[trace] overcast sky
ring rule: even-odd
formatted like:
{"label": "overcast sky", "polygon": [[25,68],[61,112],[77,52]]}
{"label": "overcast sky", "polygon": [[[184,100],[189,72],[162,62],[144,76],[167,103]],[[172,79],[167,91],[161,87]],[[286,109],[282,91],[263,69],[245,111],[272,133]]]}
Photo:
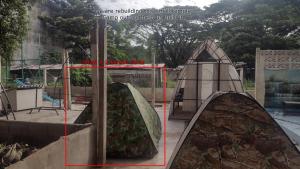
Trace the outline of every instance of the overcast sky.
{"label": "overcast sky", "polygon": [[161,8],[164,6],[174,6],[178,5],[183,6],[189,5],[190,6],[197,6],[201,7],[208,6],[213,3],[217,2],[219,0],[96,0],[96,1],[102,9],[125,9],[132,8],[136,9],[147,8]]}

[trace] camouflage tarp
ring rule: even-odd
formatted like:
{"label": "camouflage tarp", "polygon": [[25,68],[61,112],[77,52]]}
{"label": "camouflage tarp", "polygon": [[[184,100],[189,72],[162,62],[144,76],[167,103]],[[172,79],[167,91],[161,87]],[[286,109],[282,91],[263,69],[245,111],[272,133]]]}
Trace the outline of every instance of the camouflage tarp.
{"label": "camouflage tarp", "polygon": [[201,107],[191,121],[177,145],[168,164],[168,169],[232,169],[300,169],[300,157],[299,152],[295,146],[281,128],[265,110],[252,98],[242,94],[232,93],[217,93],[210,97]]}
{"label": "camouflage tarp", "polygon": [[[154,156],[158,151],[158,143],[161,136],[161,124],[160,119],[157,113],[142,95],[130,84],[113,83],[108,85],[108,93],[107,102],[108,106],[107,110],[108,115],[107,126],[107,153],[108,157],[126,158],[147,157],[149,158]],[[75,123],[82,123],[90,121],[91,117],[91,103],[84,112],[80,116]]]}

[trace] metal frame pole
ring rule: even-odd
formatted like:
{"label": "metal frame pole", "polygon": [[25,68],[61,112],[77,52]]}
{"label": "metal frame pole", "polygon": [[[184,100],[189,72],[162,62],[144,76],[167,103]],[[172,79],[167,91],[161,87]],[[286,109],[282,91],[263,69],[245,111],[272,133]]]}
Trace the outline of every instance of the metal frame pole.
{"label": "metal frame pole", "polygon": [[199,86],[199,79],[198,81],[199,75],[199,63],[197,60],[196,74],[197,78],[196,76],[196,113],[198,110],[198,106],[199,108],[198,101],[199,97],[198,99],[199,95],[198,97],[199,94],[198,93],[199,88],[198,90]]}
{"label": "metal frame pole", "polygon": [[221,60],[218,60],[218,78],[217,91],[220,91],[220,75],[221,71],[220,68],[221,64]]}

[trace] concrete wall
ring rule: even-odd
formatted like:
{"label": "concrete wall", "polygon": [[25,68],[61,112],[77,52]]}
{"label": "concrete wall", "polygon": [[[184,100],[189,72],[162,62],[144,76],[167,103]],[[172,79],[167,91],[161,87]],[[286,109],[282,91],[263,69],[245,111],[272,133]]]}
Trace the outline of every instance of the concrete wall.
{"label": "concrete wall", "polygon": [[[43,26],[42,22],[40,21],[39,16],[43,16],[48,15],[49,11],[45,4],[47,2],[44,0],[40,0],[42,1],[37,1],[28,11],[29,20],[27,36],[25,37],[21,46],[15,53],[13,57],[14,60],[20,60],[23,54],[23,59],[25,60],[26,64],[39,64],[39,60],[27,60],[30,59],[39,59],[40,55],[41,55],[45,52],[50,51],[56,51],[61,53],[62,51],[61,45],[56,41],[52,39],[52,35],[49,35],[47,31]],[[18,62],[14,62],[10,63],[13,65],[15,64],[17,65],[22,63],[20,61]]]}
{"label": "concrete wall", "polygon": [[255,74],[255,97],[258,102],[263,106],[264,106],[265,90],[265,85],[264,70],[265,60],[263,56],[261,54],[260,49],[256,49],[256,57]]}
{"label": "concrete wall", "polygon": [[[90,168],[88,167],[64,167],[65,162],[64,145],[64,139],[62,136],[60,139],[39,150],[35,153],[31,155],[19,162],[9,166],[7,169],[44,169],[42,168],[49,169],[72,169],[81,168],[79,169]],[[92,126],[86,128],[67,136],[67,155],[66,164],[95,164],[96,154],[95,149],[96,151],[94,140],[96,140],[94,136],[95,130],[96,129]]]}
{"label": "concrete wall", "polygon": [[[147,87],[151,87],[152,85],[152,76],[153,70],[149,69],[110,69],[108,72],[108,73],[114,82],[129,83],[133,84],[134,86]],[[161,85],[162,87],[163,79],[163,73],[162,69],[156,69],[155,73],[156,79],[156,86],[160,87]]]}
{"label": "concrete wall", "polygon": [[[152,88],[138,88],[138,89],[145,98],[149,101],[151,101],[152,97]],[[76,87],[72,86],[72,97],[75,96],[84,96],[85,92],[85,91],[84,87]],[[156,92],[155,97],[156,95],[156,101],[161,102],[163,102],[163,88],[156,88]],[[167,88],[166,95],[167,93],[166,98],[167,102],[169,102],[173,93],[174,88]],[[52,97],[54,97],[54,89],[52,88],[45,88],[45,91]],[[86,90],[87,96],[91,96],[92,94],[91,87],[87,87]],[[59,89],[57,87],[55,96],[57,97]],[[62,95],[63,97],[63,93],[62,91]],[[62,88],[61,90],[63,91]]]}
{"label": "concrete wall", "polygon": [[266,82],[265,75],[265,70],[291,70],[300,69],[300,50],[260,50],[258,47],[256,50],[256,57],[255,78],[255,97],[258,102],[262,105],[264,105],[265,99],[265,80]]}
{"label": "concrete wall", "polygon": [[[28,122],[16,121],[12,121],[0,120],[0,142],[19,142],[19,141],[30,144],[30,145],[39,146],[44,146],[52,142],[57,140],[62,136],[64,135],[64,124],[46,123]],[[88,125],[68,124],[67,126],[67,130],[69,134],[73,133],[84,128],[85,128],[91,125]]]}
{"label": "concrete wall", "polygon": [[168,70],[167,68],[167,73],[168,79],[172,80],[176,80],[180,77],[179,76],[181,69],[173,69],[169,68]]}
{"label": "concrete wall", "polygon": [[63,99],[64,92],[63,87],[57,87],[54,92],[54,87],[46,87],[45,86],[44,91],[48,93],[47,94],[51,97],[58,99],[59,97],[59,89],[61,93],[61,99]]}
{"label": "concrete wall", "polygon": [[[42,97],[43,89],[38,89],[36,94],[36,89],[24,89],[20,90],[11,90],[7,91],[7,95],[13,110],[13,111],[17,111],[34,108],[36,107],[40,107],[43,105],[42,100],[43,102]],[[7,101],[5,98],[4,94],[2,92],[2,96],[4,104],[7,108]]]}
{"label": "concrete wall", "polygon": [[[153,100],[152,99],[152,88],[138,88],[138,89],[145,98],[149,101]],[[162,102],[164,101],[163,94],[163,88],[156,88],[155,99],[156,97],[156,102]],[[170,102],[174,89],[175,88],[167,88],[166,91],[166,101],[169,102]]]}

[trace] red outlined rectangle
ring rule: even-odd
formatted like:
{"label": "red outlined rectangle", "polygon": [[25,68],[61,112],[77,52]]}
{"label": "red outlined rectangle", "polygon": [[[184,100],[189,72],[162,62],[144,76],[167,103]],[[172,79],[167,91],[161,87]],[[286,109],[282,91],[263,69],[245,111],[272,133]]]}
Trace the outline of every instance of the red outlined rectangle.
{"label": "red outlined rectangle", "polygon": [[114,166],[112,167],[127,166],[152,166],[156,167],[159,166],[166,167],[167,164],[166,159],[166,119],[167,121],[166,112],[166,87],[167,78],[166,67],[164,66],[144,66],[138,65],[140,66],[128,65],[124,66],[124,65],[102,66],[96,66],[92,65],[90,66],[64,66],[64,77],[67,77],[67,73],[68,69],[78,69],[82,68],[93,69],[100,69],[104,68],[111,69],[163,69],[163,122],[163,127],[164,125],[163,134],[163,163],[161,164],[116,164],[118,163],[112,164],[72,164],[67,162],[68,158],[67,149],[68,151],[67,142],[68,133],[67,128],[67,99],[66,99],[68,95],[67,90],[69,86],[68,85],[66,81],[66,78],[64,78],[64,165],[67,166],[78,166],[105,167],[105,166],[109,167]]}

